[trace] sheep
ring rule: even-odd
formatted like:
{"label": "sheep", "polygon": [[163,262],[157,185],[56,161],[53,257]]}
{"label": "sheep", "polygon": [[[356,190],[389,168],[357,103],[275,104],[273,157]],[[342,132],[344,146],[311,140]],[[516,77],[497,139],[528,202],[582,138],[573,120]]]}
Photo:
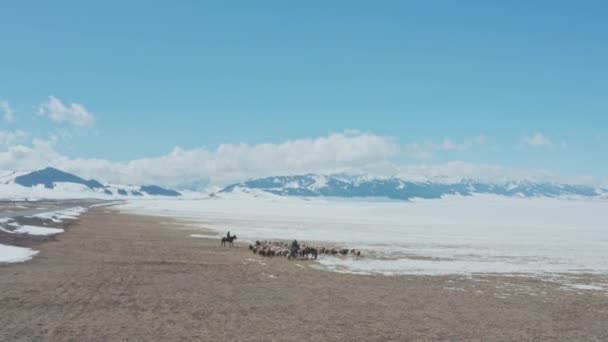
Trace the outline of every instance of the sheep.
{"label": "sheep", "polygon": [[[291,243],[284,241],[261,240],[256,240],[254,244],[249,244],[249,249],[255,254],[266,257],[271,257],[275,256],[291,258]],[[302,243],[298,252],[298,256],[301,257],[307,258],[311,256],[315,259],[318,254],[335,256],[340,255],[346,256],[349,255],[360,257],[361,255],[361,251],[354,249],[334,247],[328,247],[320,246],[316,247]]]}

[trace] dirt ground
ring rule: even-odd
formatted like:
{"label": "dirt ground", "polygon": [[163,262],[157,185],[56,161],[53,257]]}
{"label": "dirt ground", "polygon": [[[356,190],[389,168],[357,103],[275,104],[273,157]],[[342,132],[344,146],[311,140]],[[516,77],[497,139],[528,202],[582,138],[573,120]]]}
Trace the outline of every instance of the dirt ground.
{"label": "dirt ground", "polygon": [[608,297],[605,292],[567,290],[554,283],[521,277],[391,277],[338,274],[311,268],[312,261],[288,261],[282,258],[268,259],[253,255],[244,244],[233,248],[220,248],[218,240],[190,238],[192,232],[164,219],[123,214],[104,208],[98,208],[89,212],[55,240],[35,246],[42,252],[31,261],[20,264],[0,265],[0,341],[70,340],[75,341],[345,341],[413,341],[436,340],[461,341],[535,341],[548,340],[581,341],[608,341]]}

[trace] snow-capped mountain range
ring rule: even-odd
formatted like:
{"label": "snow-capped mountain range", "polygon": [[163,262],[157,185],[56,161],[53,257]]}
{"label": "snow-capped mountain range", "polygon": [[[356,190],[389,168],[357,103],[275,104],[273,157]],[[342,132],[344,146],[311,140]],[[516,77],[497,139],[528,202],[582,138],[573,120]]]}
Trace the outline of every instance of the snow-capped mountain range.
{"label": "snow-capped mountain range", "polygon": [[76,175],[50,167],[43,169],[29,172],[19,171],[9,171],[0,173],[0,198],[22,197],[61,198],[69,198],[71,197],[120,198],[154,196],[182,196],[179,192],[154,185],[125,185],[103,184],[93,179],[89,180],[84,179]]}
{"label": "snow-capped mountain range", "polygon": [[[428,199],[437,199],[447,195],[455,195],[468,196],[478,194],[487,194],[511,197],[568,197],[608,199],[608,189],[581,185],[573,185],[545,182],[519,181],[489,182],[467,178],[454,180],[442,179],[408,179],[404,177],[376,177],[368,175],[355,176],[342,174],[332,175],[306,174],[308,175],[276,176],[254,179],[230,185],[212,193],[218,195],[234,193],[265,193],[282,196],[355,198],[384,198],[400,200],[408,200],[417,198]],[[183,195],[179,192],[154,185],[127,185],[103,184],[93,179],[88,180],[54,168],[50,167],[36,171],[24,172],[14,171],[0,172],[0,198],[30,197],[47,198],[134,198],[165,196],[175,197]]]}
{"label": "snow-capped mountain range", "polygon": [[513,197],[587,197],[608,198],[608,189],[598,188],[582,185],[570,185],[544,182],[514,181],[491,183],[470,179],[463,179],[456,181],[442,182],[429,180],[425,181],[411,181],[397,177],[378,178],[366,176],[330,175],[330,176],[307,174],[309,175],[279,176],[254,179],[228,186],[222,189],[220,193],[242,192],[253,189],[283,196],[297,196],[316,197],[320,196],[352,198],[359,197],[380,197],[392,199],[407,200],[416,198],[431,199],[437,199],[447,195],[455,195],[468,196],[476,194],[489,194]]}

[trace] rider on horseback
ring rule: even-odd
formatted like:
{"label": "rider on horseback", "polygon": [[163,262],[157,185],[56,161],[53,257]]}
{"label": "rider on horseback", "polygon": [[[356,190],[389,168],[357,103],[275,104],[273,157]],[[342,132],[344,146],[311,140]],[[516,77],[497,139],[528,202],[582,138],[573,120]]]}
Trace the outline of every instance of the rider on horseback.
{"label": "rider on horseback", "polygon": [[237,239],[237,236],[235,235],[230,236],[230,232],[228,232],[226,237],[222,237],[221,240],[221,246],[225,246],[227,244],[231,247],[233,246],[233,242]]}

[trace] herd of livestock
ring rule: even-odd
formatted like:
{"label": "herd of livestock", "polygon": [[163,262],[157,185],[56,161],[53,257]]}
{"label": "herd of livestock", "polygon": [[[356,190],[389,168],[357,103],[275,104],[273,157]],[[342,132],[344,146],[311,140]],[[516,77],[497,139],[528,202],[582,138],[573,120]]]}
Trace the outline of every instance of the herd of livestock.
{"label": "herd of livestock", "polygon": [[250,244],[249,249],[255,254],[268,257],[279,256],[286,257],[290,259],[295,258],[311,258],[316,259],[319,254],[332,255],[345,255],[361,256],[361,252],[359,250],[344,248],[316,246],[309,246],[304,244],[300,245],[297,251],[292,251],[289,244],[284,241],[256,241],[255,244]]}

